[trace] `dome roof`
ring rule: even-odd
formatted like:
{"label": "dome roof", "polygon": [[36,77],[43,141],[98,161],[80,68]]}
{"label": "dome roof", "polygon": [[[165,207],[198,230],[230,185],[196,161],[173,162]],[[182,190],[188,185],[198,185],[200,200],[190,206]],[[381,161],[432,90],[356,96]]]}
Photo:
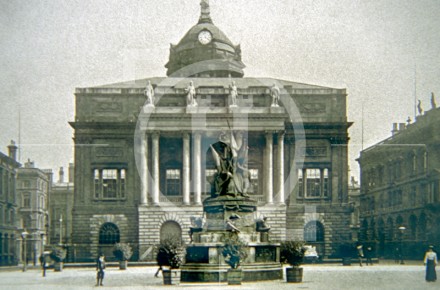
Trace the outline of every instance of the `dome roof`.
{"label": "dome roof", "polygon": [[[209,3],[205,0],[201,0],[202,12],[198,24],[194,25],[176,45],[171,44],[169,61],[165,66],[167,69],[167,76],[189,76],[226,77],[230,76],[237,77],[242,77],[244,65],[241,61],[241,50],[240,45],[235,46],[223,32],[218,27],[213,24],[209,14]],[[197,68],[193,75],[186,75],[189,71],[182,68],[197,64]],[[201,33],[209,34],[207,39],[201,39]],[[216,65],[221,62],[220,66]]]}

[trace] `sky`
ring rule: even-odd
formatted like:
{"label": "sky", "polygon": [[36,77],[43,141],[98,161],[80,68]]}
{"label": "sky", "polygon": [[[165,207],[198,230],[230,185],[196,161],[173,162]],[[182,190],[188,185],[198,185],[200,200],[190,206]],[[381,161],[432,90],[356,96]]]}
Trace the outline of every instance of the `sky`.
{"label": "sky", "polygon": [[[221,29],[234,44],[241,44],[246,77],[270,77],[323,86],[347,89],[348,121],[355,122],[349,130],[349,174],[359,178],[359,168],[356,160],[360,150],[389,137],[393,122],[404,122],[415,117],[415,98],[420,99],[425,110],[430,110],[431,91],[440,97],[440,1],[434,0],[333,0],[281,0],[277,1],[257,0],[210,0],[211,16],[215,25]],[[99,0],[90,1],[70,0],[0,0],[0,151],[6,154],[10,140],[20,141],[20,160],[23,164],[29,157],[39,168],[50,169],[57,173],[60,166],[66,167],[73,159],[73,131],[68,122],[74,120],[74,92],[76,87],[87,87],[156,76],[165,76],[170,43],[176,44],[198,20],[200,13],[199,0]]]}

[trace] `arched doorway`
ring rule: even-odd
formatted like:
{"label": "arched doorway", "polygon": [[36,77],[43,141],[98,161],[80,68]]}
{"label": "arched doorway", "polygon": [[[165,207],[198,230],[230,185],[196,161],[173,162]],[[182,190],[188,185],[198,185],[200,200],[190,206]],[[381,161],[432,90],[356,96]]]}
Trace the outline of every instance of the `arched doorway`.
{"label": "arched doorway", "polygon": [[166,221],[166,222],[162,224],[160,231],[160,241],[162,241],[166,239],[170,239],[182,241],[182,231],[180,226],[177,222],[173,221]]}
{"label": "arched doorway", "polygon": [[120,241],[120,233],[119,229],[115,224],[111,223],[104,223],[100,228],[99,233],[99,237],[98,254],[103,253],[107,258],[107,260],[112,260],[114,259],[113,254],[113,247],[115,243],[119,243]]}
{"label": "arched doorway", "polygon": [[321,258],[325,255],[324,231],[324,227],[321,222],[315,220],[307,223],[304,228],[304,241],[308,244],[315,246],[317,250],[318,254]]}

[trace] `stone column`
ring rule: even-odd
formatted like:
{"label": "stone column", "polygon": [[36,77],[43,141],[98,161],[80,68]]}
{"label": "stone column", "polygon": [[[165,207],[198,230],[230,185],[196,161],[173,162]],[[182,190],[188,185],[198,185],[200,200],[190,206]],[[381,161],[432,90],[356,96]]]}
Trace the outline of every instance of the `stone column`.
{"label": "stone column", "polygon": [[273,133],[271,132],[266,132],[265,136],[266,142],[264,161],[265,172],[264,181],[265,186],[264,187],[266,198],[266,203],[268,204],[272,204],[273,202]]}
{"label": "stone column", "polygon": [[278,188],[278,195],[277,193],[278,198],[277,202],[281,204],[284,204],[285,200],[284,191],[284,133],[285,132],[281,131],[278,134],[278,140],[277,138],[278,143],[277,158],[277,164]]}
{"label": "stone column", "polygon": [[147,163],[148,157],[148,138],[146,134],[142,133],[140,148],[140,169],[139,167],[141,182],[141,192],[140,201],[141,205],[147,205],[148,203],[148,167]]}
{"label": "stone column", "polygon": [[190,204],[190,138],[189,133],[185,132],[183,134],[183,189],[183,204],[188,205]]}
{"label": "stone column", "polygon": [[160,181],[159,176],[159,132],[154,132],[152,135],[152,176],[153,180],[152,189],[152,196],[153,204],[157,205],[158,203],[159,205],[159,185]]}
{"label": "stone column", "polygon": [[194,199],[195,204],[200,205],[201,203],[201,133],[199,132],[195,132],[194,135],[194,144],[193,151],[194,149],[193,159],[194,173],[193,177],[194,191]]}

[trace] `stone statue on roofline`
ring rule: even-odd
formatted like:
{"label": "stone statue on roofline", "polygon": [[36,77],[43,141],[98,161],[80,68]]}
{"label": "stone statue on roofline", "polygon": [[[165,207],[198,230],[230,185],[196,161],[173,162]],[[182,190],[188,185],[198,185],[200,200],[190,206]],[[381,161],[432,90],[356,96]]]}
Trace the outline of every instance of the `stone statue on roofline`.
{"label": "stone statue on roofline", "polygon": [[231,100],[230,107],[235,107],[237,106],[237,102],[238,92],[237,87],[234,80],[233,82],[232,80],[232,84],[230,86],[230,90]]}
{"label": "stone statue on roofline", "polygon": [[275,83],[274,83],[270,90],[270,92],[272,99],[272,103],[271,107],[277,107],[279,106],[280,94],[280,90],[276,85]]}
{"label": "stone statue on roofline", "polygon": [[194,86],[193,81],[190,81],[189,85],[188,86],[185,90],[187,93],[187,106],[190,107],[196,107],[197,105],[196,98],[195,100],[196,94],[196,90]]}
{"label": "stone statue on roofline", "polygon": [[147,98],[147,106],[154,106],[154,96],[155,94],[154,89],[152,85],[150,80],[149,80],[146,87],[144,91],[144,93]]}

